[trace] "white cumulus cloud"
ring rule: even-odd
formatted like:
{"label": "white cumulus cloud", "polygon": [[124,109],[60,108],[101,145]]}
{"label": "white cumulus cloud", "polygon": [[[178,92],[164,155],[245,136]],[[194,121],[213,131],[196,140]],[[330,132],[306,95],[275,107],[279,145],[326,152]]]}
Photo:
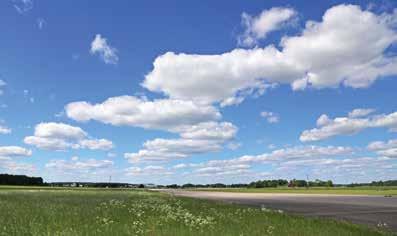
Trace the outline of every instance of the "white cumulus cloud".
{"label": "white cumulus cloud", "polygon": [[[335,119],[331,119],[325,114],[321,115],[317,121],[317,128],[312,129],[303,131],[299,139],[303,142],[323,140],[334,136],[341,135],[352,135],[357,133],[365,129],[370,128],[388,128],[392,132],[397,131],[397,112],[386,114],[375,115],[362,117],[363,113],[357,116],[357,110],[352,110],[354,111],[350,112],[348,117],[336,117]],[[367,116],[371,112],[366,112]]]}
{"label": "white cumulus cloud", "polygon": [[86,140],[81,140],[79,143],[81,147],[81,148],[85,148],[93,150],[109,150],[113,148],[113,144],[111,141],[104,139],[84,139]]}
{"label": "white cumulus cloud", "polygon": [[144,149],[140,150],[136,153],[125,153],[124,156],[126,158],[132,163],[143,162],[163,162],[178,159],[185,158],[191,155],[196,154],[219,151],[222,149],[221,143],[208,140],[181,139],[162,139],[158,138],[153,140],[147,141],[144,144]]}
{"label": "white cumulus cloud", "polygon": [[386,142],[380,141],[376,141],[369,144],[367,148],[371,151],[375,151],[378,155],[392,158],[396,158],[397,156],[397,139],[393,139]]}
{"label": "white cumulus cloud", "polygon": [[274,7],[268,10],[264,10],[257,16],[253,16],[246,13],[242,13],[242,23],[246,31],[238,38],[238,44],[245,46],[252,46],[256,44],[258,40],[266,38],[267,34],[271,32],[279,29],[285,25],[289,21],[293,19],[297,14],[294,9],[290,8]]}
{"label": "white cumulus cloud", "polygon": [[175,139],[156,139],[147,141],[143,144],[144,148],[135,153],[125,153],[123,156],[133,163],[142,162],[164,162],[188,157],[192,155],[220,151],[226,142],[234,137],[237,131],[236,127],[230,123],[226,122],[221,123],[209,122],[188,127],[184,130],[180,130],[180,134],[181,138]]}
{"label": "white cumulus cloud", "polygon": [[48,123],[41,123],[35,126],[35,131],[33,136],[28,136],[24,138],[24,143],[35,146],[38,148],[48,150],[55,150],[59,151],[68,149],[69,148],[77,149],[81,148],[85,148],[93,150],[108,150],[113,148],[113,144],[111,141],[104,139],[91,139],[86,132],[79,127],[73,126],[67,124],[61,123],[50,122]]}
{"label": "white cumulus cloud", "polygon": [[22,147],[16,146],[0,146],[0,157],[8,157],[25,156],[30,156],[32,155],[32,151],[28,149]]}
{"label": "white cumulus cloud", "polygon": [[119,126],[124,125],[141,127],[151,129],[172,130],[184,125],[190,125],[209,120],[217,120],[221,118],[220,114],[214,107],[207,105],[202,105],[189,101],[166,99],[162,99],[150,101],[132,96],[109,97],[104,103],[92,104],[83,101],[70,103],[65,107],[66,113],[68,117],[78,121],[83,121],[96,120],[105,123]]}
{"label": "white cumulus cloud", "polygon": [[272,44],[263,48],[243,49],[236,49],[221,54],[205,55],[168,52],[157,57],[153,64],[153,70],[147,74],[142,86],[154,92],[160,92],[172,98],[198,101],[208,103],[219,102],[225,105],[238,103],[264,84],[273,83],[290,84],[294,90],[301,90],[308,87],[321,88],[331,88],[343,85],[356,88],[368,87],[375,81],[384,76],[397,74],[397,58],[393,55],[387,55],[387,49],[397,41],[397,34],[394,23],[397,19],[397,10],[390,14],[384,13],[379,15],[354,5],[338,5],[327,10],[324,14],[321,22],[307,21],[301,34],[282,38],[280,43],[281,51]]}

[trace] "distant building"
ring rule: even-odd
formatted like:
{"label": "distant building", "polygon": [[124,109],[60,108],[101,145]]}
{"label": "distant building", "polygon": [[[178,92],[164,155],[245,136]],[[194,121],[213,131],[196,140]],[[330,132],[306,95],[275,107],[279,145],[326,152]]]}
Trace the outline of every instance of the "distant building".
{"label": "distant building", "polygon": [[157,188],[157,185],[156,185],[152,183],[146,183],[148,184],[143,184],[145,188]]}

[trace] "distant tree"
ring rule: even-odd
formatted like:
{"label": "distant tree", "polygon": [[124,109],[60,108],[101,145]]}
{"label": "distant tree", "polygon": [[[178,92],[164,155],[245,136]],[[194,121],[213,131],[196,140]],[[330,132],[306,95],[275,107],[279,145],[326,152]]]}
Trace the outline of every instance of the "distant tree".
{"label": "distant tree", "polygon": [[288,187],[304,187],[308,186],[308,185],[307,181],[303,180],[298,180],[294,179],[290,181],[288,185]]}
{"label": "distant tree", "polygon": [[332,181],[330,180],[329,180],[326,182],[326,186],[329,187],[333,187],[334,186]]}
{"label": "distant tree", "polygon": [[172,184],[170,185],[165,186],[168,188],[174,188],[172,189],[179,188],[181,187],[176,184]]}
{"label": "distant tree", "polygon": [[277,180],[260,180],[252,182],[247,185],[245,185],[245,187],[252,188],[266,188],[271,187],[273,188],[281,186],[285,186],[289,183],[288,182],[287,180],[279,179]]}
{"label": "distant tree", "polygon": [[216,184],[212,184],[211,187],[214,188],[224,188],[227,186],[225,184],[221,183],[214,183]]}
{"label": "distant tree", "polygon": [[192,188],[197,187],[193,184],[189,183],[182,185],[182,188]]}

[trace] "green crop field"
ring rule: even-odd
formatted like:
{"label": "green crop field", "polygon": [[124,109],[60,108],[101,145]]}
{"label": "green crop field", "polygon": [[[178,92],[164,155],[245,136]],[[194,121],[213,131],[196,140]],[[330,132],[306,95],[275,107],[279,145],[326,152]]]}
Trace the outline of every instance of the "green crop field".
{"label": "green crop field", "polygon": [[126,235],[269,235],[391,235],[389,233],[352,224],[330,220],[310,219],[285,214],[264,209],[251,208],[222,203],[212,202],[202,200],[174,197],[167,194],[140,190],[112,189],[75,189],[27,188],[4,187],[0,189],[0,235]]}
{"label": "green crop field", "polygon": [[323,187],[319,187],[303,188],[305,187],[295,188],[280,187],[278,188],[200,188],[188,189],[195,191],[208,191],[231,192],[254,193],[283,193],[306,194],[335,194],[358,195],[374,195],[393,196],[397,196],[397,187],[373,187],[367,186],[369,187],[329,187],[331,188]]}

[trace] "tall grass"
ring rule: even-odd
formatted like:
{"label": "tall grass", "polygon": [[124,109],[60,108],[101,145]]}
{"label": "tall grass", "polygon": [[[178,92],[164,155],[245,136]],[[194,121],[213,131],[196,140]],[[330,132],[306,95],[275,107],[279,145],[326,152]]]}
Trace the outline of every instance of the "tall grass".
{"label": "tall grass", "polygon": [[21,190],[0,190],[0,235],[119,235],[268,235],[384,235],[387,234],[360,226],[330,220],[308,219],[260,209],[244,207],[195,199],[177,198],[165,194],[143,191],[121,190],[93,190],[87,191],[36,189],[25,189]]}

